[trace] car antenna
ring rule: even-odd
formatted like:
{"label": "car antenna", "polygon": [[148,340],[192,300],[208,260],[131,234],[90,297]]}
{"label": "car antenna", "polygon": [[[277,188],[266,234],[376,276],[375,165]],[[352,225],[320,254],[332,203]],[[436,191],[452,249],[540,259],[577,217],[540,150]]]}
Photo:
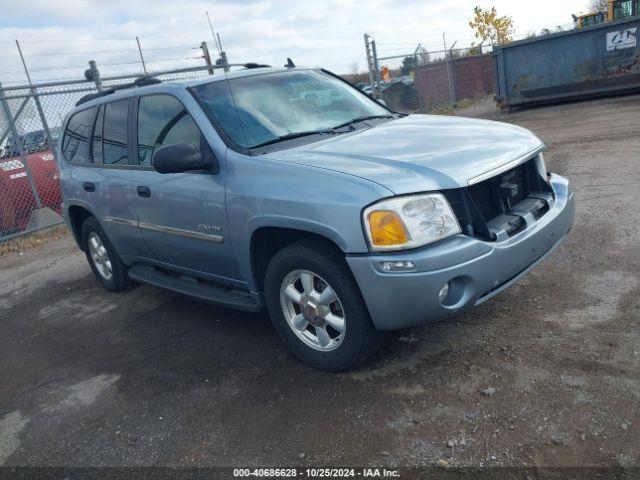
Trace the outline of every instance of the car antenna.
{"label": "car antenna", "polygon": [[287,57],[287,64],[284,65],[284,67],[289,68],[295,68],[296,65],[294,63],[291,58]]}

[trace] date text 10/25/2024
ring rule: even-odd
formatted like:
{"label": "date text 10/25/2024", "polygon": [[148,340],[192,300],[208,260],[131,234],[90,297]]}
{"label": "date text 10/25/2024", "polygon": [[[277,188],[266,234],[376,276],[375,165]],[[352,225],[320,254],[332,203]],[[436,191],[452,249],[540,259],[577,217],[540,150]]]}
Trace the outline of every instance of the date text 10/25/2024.
{"label": "date text 10/25/2024", "polygon": [[246,477],[287,478],[296,478],[300,477],[311,478],[400,478],[400,473],[396,470],[381,468],[364,468],[360,469],[348,468],[307,468],[303,469],[289,468],[255,468],[253,469],[245,468],[243,469],[233,469],[233,476],[237,478]]}

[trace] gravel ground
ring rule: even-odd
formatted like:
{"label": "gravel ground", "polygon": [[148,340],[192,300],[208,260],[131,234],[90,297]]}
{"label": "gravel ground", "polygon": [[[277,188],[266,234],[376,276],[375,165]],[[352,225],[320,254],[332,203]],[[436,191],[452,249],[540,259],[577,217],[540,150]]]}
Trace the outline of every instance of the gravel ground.
{"label": "gravel ground", "polygon": [[528,110],[505,116],[484,104],[461,113],[500,119],[530,128],[548,144],[548,169],[570,177],[578,199],[575,226],[562,246],[521,282],[471,312],[446,322],[398,334],[360,371],[336,375],[314,371],[296,361],[283,349],[265,314],[236,313],[144,285],[119,295],[104,292],[93,278],[83,256],[68,236],[23,252],[0,257],[0,465],[66,466],[265,466],[269,465],[506,466],[637,466],[640,462],[640,134],[640,95]]}

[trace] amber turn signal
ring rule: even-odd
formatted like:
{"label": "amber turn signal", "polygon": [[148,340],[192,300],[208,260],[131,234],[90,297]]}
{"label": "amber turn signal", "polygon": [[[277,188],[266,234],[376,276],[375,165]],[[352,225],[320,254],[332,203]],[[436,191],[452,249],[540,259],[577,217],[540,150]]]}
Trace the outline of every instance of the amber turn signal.
{"label": "amber turn signal", "polygon": [[396,212],[387,210],[375,211],[370,213],[368,218],[372,242],[374,246],[386,246],[403,245],[409,241],[409,237],[404,224],[400,217]]}

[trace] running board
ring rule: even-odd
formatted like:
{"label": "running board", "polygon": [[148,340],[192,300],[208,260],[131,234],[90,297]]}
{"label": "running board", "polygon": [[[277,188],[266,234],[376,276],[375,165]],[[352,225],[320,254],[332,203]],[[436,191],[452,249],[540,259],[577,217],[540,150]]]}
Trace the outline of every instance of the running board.
{"label": "running board", "polygon": [[137,264],[130,268],[128,272],[129,277],[134,280],[170,290],[209,302],[225,306],[234,309],[246,311],[258,311],[262,310],[261,306],[257,304],[250,293],[236,289],[227,289],[209,282],[199,281],[196,278],[187,276],[177,276],[171,275],[148,265]]}

